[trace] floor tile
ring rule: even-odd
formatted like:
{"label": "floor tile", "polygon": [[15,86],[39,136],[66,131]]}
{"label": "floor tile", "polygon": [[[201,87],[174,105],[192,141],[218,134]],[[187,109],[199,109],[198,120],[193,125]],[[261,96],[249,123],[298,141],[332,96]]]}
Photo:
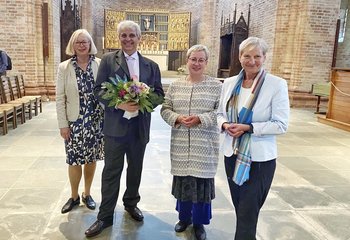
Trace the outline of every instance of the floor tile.
{"label": "floor tile", "polygon": [[[312,111],[300,109],[291,109],[291,117],[288,133],[277,137],[279,154],[275,176],[270,192],[260,213],[257,232],[257,240],[346,240],[350,239],[350,155],[350,133],[317,122],[317,118]],[[10,129],[8,134],[0,137],[0,160],[2,164],[0,171],[0,240],[8,240],[13,239],[30,240],[34,239],[47,240],[85,239],[84,232],[96,219],[101,200],[101,178],[104,162],[98,161],[91,193],[97,204],[96,210],[89,210],[82,203],[67,214],[61,214],[61,208],[70,196],[70,187],[67,174],[63,141],[59,134],[56,118],[55,102],[45,102],[43,112],[29,120],[14,130]],[[185,240],[194,239],[192,225],[184,233],[175,233],[174,226],[178,218],[175,208],[175,200],[171,193],[172,176],[170,172],[170,127],[161,119],[158,107],[152,115],[150,141],[146,148],[140,192],[141,198],[139,205],[145,217],[144,223],[134,222],[124,210],[121,198],[125,190],[125,170],[122,175],[119,197],[114,216],[114,225],[94,239],[117,240]],[[212,201],[213,215],[210,225],[205,226],[209,240],[233,240],[236,224],[234,208],[232,204],[225,172],[223,157],[221,153],[216,178],[216,198]],[[79,188],[79,195],[83,190],[84,183],[82,179]]]}

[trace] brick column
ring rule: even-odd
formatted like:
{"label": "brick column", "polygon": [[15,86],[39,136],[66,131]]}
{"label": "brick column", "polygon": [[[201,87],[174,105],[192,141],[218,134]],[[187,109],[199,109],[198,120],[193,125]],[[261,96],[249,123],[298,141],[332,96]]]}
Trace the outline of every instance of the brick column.
{"label": "brick column", "polygon": [[211,33],[215,32],[216,24],[216,15],[215,15],[217,7],[217,0],[208,0],[202,2],[202,9],[198,26],[198,43],[202,44],[207,46],[210,52],[210,55],[207,68],[207,74],[212,76],[216,76],[217,74],[218,60],[218,56],[215,50],[214,46],[216,45],[216,41],[213,41],[213,39],[218,39],[218,37]]}
{"label": "brick column", "polygon": [[292,106],[302,106],[306,107],[315,105],[315,97],[309,94],[312,84],[318,82],[324,82],[328,81],[331,67],[336,26],[336,22],[339,12],[340,0],[337,0],[331,4],[326,0],[322,0],[315,2],[302,0],[298,1],[293,1],[283,0],[279,2],[276,19],[276,24],[275,47],[273,53],[273,59],[272,72],[288,80],[289,84],[291,103]]}

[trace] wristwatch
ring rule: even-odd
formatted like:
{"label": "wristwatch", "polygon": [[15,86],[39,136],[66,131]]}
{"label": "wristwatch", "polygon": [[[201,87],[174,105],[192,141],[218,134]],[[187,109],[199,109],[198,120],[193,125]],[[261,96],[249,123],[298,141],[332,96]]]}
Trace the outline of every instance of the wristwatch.
{"label": "wristwatch", "polygon": [[250,122],[249,127],[248,133],[253,133],[254,131],[254,130],[253,126]]}

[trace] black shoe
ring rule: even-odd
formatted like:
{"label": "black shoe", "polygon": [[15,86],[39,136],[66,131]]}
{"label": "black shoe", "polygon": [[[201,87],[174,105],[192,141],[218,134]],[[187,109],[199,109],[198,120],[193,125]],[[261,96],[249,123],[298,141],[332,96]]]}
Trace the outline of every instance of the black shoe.
{"label": "black shoe", "polygon": [[114,224],[112,223],[114,222],[110,222],[99,220],[95,221],[85,232],[86,237],[91,237],[95,236],[99,234],[106,228]]}
{"label": "black shoe", "polygon": [[69,198],[68,200],[62,208],[61,211],[62,214],[66,213],[72,210],[74,206],[79,205],[80,203],[80,197],[78,196],[79,197],[75,200],[72,199],[74,198]]}
{"label": "black shoe", "polygon": [[85,196],[84,198],[84,193],[82,193],[82,201],[86,206],[88,208],[92,210],[94,210],[96,208],[96,204],[92,197],[90,196],[92,195]]}
{"label": "black shoe", "polygon": [[175,228],[174,227],[175,232],[182,232],[186,230],[188,226],[192,224],[192,222],[188,222],[182,221],[180,219],[180,221],[176,223]]}
{"label": "black shoe", "polygon": [[134,207],[125,207],[125,210],[130,214],[133,219],[140,222],[143,221],[144,217],[140,209],[136,206]]}
{"label": "black shoe", "polygon": [[201,224],[199,225],[195,225],[193,226],[195,234],[196,239],[199,240],[205,240],[206,238],[206,232],[203,225]]}

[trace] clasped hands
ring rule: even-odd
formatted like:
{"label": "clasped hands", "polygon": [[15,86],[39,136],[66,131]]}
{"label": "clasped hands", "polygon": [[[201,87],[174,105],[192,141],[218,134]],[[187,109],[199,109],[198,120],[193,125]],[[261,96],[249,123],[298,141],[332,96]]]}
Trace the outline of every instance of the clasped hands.
{"label": "clasped hands", "polygon": [[224,129],[226,133],[233,137],[237,138],[244,134],[244,132],[249,131],[250,127],[251,126],[247,124],[233,123],[224,123],[225,124],[222,124],[223,131]]}
{"label": "clasped hands", "polygon": [[137,102],[131,101],[128,102],[119,104],[120,105],[116,106],[117,108],[122,110],[130,112],[134,112],[139,110],[139,106]]}
{"label": "clasped hands", "polygon": [[187,116],[183,115],[181,115],[176,119],[176,123],[179,124],[180,124],[186,127],[190,128],[197,125],[201,123],[201,122],[198,116],[192,115]]}

